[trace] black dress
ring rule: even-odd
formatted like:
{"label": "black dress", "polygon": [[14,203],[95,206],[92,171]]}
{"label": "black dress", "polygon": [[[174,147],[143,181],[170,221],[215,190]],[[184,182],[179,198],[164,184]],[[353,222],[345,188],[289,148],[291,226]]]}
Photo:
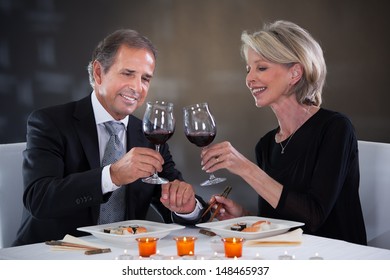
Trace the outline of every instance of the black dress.
{"label": "black dress", "polygon": [[281,145],[275,142],[275,135],[279,128],[274,129],[261,138],[256,147],[256,155],[259,166],[274,179],[283,185],[283,191],[277,209],[272,208],[264,199],[259,198],[259,216],[297,221],[305,223],[304,233],[344,240],[350,242],[366,245],[366,233],[358,191],[359,187],[359,166],[357,141],[352,123],[347,117],[339,113],[321,108],[317,113],[301,126],[287,143],[288,139],[282,143],[285,148],[284,154],[281,153]]}

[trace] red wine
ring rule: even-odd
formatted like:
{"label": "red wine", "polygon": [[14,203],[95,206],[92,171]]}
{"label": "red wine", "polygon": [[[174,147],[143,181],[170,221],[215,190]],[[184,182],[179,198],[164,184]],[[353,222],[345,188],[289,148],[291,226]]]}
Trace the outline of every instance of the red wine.
{"label": "red wine", "polygon": [[146,133],[145,131],[145,137],[152,143],[156,145],[163,144],[172,136],[174,132],[172,131],[167,131],[157,130],[150,133]]}
{"label": "red wine", "polygon": [[210,144],[214,139],[216,135],[214,134],[216,133],[204,132],[193,132],[195,133],[190,133],[186,134],[187,139],[192,143],[198,146],[199,147],[204,147]]}

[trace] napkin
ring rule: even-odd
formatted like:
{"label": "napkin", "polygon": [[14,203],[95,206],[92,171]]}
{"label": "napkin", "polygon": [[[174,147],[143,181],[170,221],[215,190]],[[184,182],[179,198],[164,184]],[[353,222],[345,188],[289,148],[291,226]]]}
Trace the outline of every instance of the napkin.
{"label": "napkin", "polygon": [[92,247],[101,249],[106,248],[106,247],[98,245],[94,243],[89,242],[73,236],[68,234],[64,237],[63,241],[66,242],[73,243],[89,247]]}
{"label": "napkin", "polygon": [[249,240],[245,242],[246,247],[247,246],[282,246],[291,245],[289,246],[300,245],[302,242],[302,237],[303,229],[299,228],[292,231],[282,234],[274,236],[262,238],[261,239]]}

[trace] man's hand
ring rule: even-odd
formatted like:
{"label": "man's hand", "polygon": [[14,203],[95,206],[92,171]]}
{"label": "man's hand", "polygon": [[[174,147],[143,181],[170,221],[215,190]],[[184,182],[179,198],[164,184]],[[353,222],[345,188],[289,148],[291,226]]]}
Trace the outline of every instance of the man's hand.
{"label": "man's hand", "polygon": [[171,210],[171,211],[175,212],[179,214],[187,214],[193,212],[195,208],[196,202],[195,197],[195,193],[191,185],[185,182],[177,180],[162,185],[162,191],[160,200],[164,206]]}
{"label": "man's hand", "polygon": [[128,184],[133,182],[140,178],[144,178],[152,175],[156,171],[161,172],[163,168],[164,160],[159,152],[149,148],[134,147],[128,152],[119,160],[111,165],[110,172],[111,178],[114,184],[118,186]]}

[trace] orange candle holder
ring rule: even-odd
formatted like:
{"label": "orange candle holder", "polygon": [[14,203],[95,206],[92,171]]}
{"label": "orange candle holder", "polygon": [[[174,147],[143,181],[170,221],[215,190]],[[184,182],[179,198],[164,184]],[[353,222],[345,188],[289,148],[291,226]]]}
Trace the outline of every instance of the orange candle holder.
{"label": "orange candle holder", "polygon": [[157,244],[157,240],[158,242],[159,238],[149,237],[144,237],[140,238],[136,238],[136,239],[138,242],[139,255],[142,257],[149,257],[152,255],[156,254]]}
{"label": "orange candle holder", "polygon": [[224,244],[225,256],[229,258],[233,258],[235,257],[237,258],[242,256],[242,251],[244,239],[242,238],[232,237],[228,237],[226,238],[222,238],[222,240]]}
{"label": "orange candle holder", "polygon": [[185,236],[181,236],[183,237],[175,237],[172,239],[176,240],[177,251],[177,255],[179,256],[194,255],[195,253],[195,242],[197,239],[197,237]]}

